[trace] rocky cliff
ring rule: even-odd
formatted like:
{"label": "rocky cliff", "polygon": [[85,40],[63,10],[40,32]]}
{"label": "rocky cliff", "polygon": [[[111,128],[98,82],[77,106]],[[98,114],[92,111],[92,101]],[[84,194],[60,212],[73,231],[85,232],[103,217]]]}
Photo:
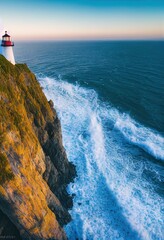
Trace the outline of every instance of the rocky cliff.
{"label": "rocky cliff", "polygon": [[67,210],[72,206],[72,198],[68,194],[66,190],[67,185],[72,181],[76,174],[74,165],[69,162],[62,144],[61,126],[52,102],[48,102],[41,88],[34,75],[25,64],[16,64],[15,66],[10,63],[0,54],[0,236],[6,236],[10,239],[36,239],[67,239],[64,231],[62,227],[72,219]]}

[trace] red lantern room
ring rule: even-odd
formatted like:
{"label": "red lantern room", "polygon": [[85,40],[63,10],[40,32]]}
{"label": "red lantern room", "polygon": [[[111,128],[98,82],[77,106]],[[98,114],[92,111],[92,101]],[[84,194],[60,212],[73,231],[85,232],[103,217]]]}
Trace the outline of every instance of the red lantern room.
{"label": "red lantern room", "polygon": [[11,42],[11,38],[10,35],[7,34],[7,31],[5,31],[5,35],[2,36],[2,41],[1,46],[6,47],[14,46],[14,44],[15,43]]}

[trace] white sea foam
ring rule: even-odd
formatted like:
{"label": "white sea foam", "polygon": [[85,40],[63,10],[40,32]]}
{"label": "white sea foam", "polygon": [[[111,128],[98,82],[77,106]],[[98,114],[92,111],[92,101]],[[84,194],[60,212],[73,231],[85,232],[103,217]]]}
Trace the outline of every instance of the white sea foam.
{"label": "white sea foam", "polygon": [[158,159],[164,160],[164,138],[158,134],[153,132],[153,131],[148,128],[144,127],[137,123],[133,120],[126,114],[121,114],[123,115],[116,119],[115,127],[120,130],[120,131],[129,142],[134,144],[140,147],[153,156]]}
{"label": "white sea foam", "polygon": [[78,177],[74,183],[70,185],[69,191],[76,194],[74,201],[74,206],[71,213],[73,221],[65,227],[67,234],[71,240],[77,239],[96,240],[102,239],[107,240],[125,239],[127,240],[144,239],[162,240],[163,235],[162,230],[162,222],[163,216],[161,211],[162,199],[154,190],[153,185],[150,180],[146,178],[146,171],[155,174],[155,177],[160,179],[158,170],[152,164],[142,153],[143,149],[156,158],[163,159],[164,153],[162,148],[163,138],[158,134],[136,122],[127,114],[122,114],[116,109],[112,108],[108,105],[99,101],[97,94],[94,90],[82,88],[78,85],[74,85],[64,81],[44,77],[38,78],[48,98],[53,100],[61,120],[62,126],[64,144],[69,158],[76,165],[77,169]]}

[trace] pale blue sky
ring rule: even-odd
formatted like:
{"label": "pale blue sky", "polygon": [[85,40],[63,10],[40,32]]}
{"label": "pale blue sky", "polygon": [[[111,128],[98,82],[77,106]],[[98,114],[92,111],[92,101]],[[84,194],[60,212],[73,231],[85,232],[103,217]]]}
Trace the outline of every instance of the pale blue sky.
{"label": "pale blue sky", "polygon": [[20,0],[4,0],[0,6],[0,31],[8,30],[14,39],[40,40],[71,39],[164,39],[164,1],[158,0],[30,0],[26,1]]}

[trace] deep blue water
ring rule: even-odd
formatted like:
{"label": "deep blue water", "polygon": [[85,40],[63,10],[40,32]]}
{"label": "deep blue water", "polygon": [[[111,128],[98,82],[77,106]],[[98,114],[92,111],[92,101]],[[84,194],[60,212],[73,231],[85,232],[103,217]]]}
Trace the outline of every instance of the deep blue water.
{"label": "deep blue water", "polygon": [[164,132],[164,116],[163,112],[164,106],[164,42],[134,42],[124,41],[120,42],[46,42],[16,43],[15,50],[16,61],[26,63],[36,75],[48,98],[53,100],[62,124],[63,139],[69,160],[76,164],[78,176],[74,183],[69,186],[70,193],[75,193],[74,206],[71,212],[73,221],[65,227],[69,239],[85,239],[89,240],[96,239],[108,240],[123,239],[127,240],[138,239],[163,239],[163,222],[164,216],[162,211],[163,203],[163,190]]}

